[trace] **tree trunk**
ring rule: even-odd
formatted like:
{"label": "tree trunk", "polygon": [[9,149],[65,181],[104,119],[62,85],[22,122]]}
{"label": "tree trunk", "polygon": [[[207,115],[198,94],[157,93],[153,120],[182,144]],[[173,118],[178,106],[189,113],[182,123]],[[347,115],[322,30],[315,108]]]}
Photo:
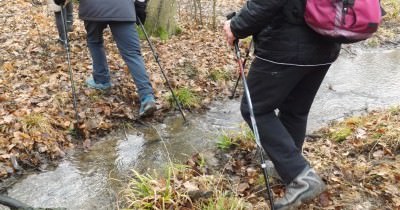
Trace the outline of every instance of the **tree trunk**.
{"label": "tree trunk", "polygon": [[167,39],[176,32],[176,22],[175,18],[176,12],[176,0],[150,0],[148,4],[147,11],[148,16],[145,23],[146,29],[150,35],[158,36],[162,39]]}
{"label": "tree trunk", "polygon": [[216,17],[216,8],[217,0],[213,0],[213,4],[212,9],[213,13],[212,20],[212,26],[214,30],[214,32],[217,28]]}

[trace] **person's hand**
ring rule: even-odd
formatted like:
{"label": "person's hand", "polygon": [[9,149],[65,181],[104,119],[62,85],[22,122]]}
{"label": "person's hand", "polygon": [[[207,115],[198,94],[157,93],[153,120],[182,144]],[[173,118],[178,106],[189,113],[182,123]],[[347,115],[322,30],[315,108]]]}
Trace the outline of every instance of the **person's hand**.
{"label": "person's hand", "polygon": [[135,8],[137,17],[138,17],[142,24],[144,24],[146,19],[147,14],[146,13],[147,2],[145,1],[136,0],[135,3]]}
{"label": "person's hand", "polygon": [[65,4],[66,0],[54,0],[54,3],[57,5],[61,6]]}
{"label": "person's hand", "polygon": [[231,21],[229,20],[225,22],[223,27],[224,33],[225,38],[228,44],[228,45],[233,46],[234,44],[234,40],[235,42],[236,38],[233,34],[231,30],[230,23]]}

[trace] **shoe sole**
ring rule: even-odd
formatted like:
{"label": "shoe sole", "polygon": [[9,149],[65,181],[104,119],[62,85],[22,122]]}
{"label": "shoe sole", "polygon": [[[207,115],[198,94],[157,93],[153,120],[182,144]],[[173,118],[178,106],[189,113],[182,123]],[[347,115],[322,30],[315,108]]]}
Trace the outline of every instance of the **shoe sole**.
{"label": "shoe sole", "polygon": [[142,115],[139,115],[140,119],[141,118],[147,117],[153,115],[156,110],[156,107],[154,106],[152,107],[151,107],[145,111],[144,112]]}
{"label": "shoe sole", "polygon": [[323,186],[321,186],[317,192],[311,193],[305,193],[298,198],[293,204],[288,207],[279,208],[279,210],[297,210],[299,206],[312,200],[318,196],[319,195],[326,190],[326,186],[324,183]]}
{"label": "shoe sole", "polygon": [[89,88],[101,91],[110,91],[112,87],[113,86],[111,86],[104,88],[95,87],[91,85],[86,82],[86,86]]}

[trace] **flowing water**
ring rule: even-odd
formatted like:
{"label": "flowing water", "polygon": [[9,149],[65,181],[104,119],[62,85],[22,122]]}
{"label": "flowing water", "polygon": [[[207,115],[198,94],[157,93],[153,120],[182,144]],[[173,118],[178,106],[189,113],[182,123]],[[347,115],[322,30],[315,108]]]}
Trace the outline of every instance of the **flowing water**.
{"label": "flowing water", "polygon": [[[74,210],[95,209],[116,209],[117,197],[121,184],[126,176],[130,174],[132,168],[142,172],[162,169],[171,157],[174,161],[185,160],[192,154],[215,147],[215,140],[219,131],[229,129],[237,129],[242,122],[239,110],[239,100],[226,100],[215,103],[208,112],[202,115],[188,115],[189,124],[184,124],[180,116],[167,118],[163,123],[151,126],[135,125],[129,126],[125,129],[116,130],[94,145],[89,152],[76,151],[65,158],[57,168],[44,172],[27,175],[7,191],[10,196],[35,207],[63,207]],[[316,98],[310,114],[308,132],[315,130],[333,120],[379,108],[383,108],[400,104],[400,49],[384,51],[364,52],[352,57],[342,56],[334,64],[325,79]],[[166,154],[165,146],[170,151]]]}

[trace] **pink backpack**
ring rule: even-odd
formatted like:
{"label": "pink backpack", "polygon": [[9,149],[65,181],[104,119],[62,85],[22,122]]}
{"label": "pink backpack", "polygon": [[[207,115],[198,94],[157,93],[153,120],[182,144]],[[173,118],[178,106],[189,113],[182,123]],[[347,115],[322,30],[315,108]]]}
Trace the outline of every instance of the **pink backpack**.
{"label": "pink backpack", "polygon": [[372,36],[373,33],[377,31],[382,19],[380,4],[379,0],[307,0],[304,15],[305,22],[316,32],[332,39],[337,42],[344,43],[352,43],[364,40]]}

